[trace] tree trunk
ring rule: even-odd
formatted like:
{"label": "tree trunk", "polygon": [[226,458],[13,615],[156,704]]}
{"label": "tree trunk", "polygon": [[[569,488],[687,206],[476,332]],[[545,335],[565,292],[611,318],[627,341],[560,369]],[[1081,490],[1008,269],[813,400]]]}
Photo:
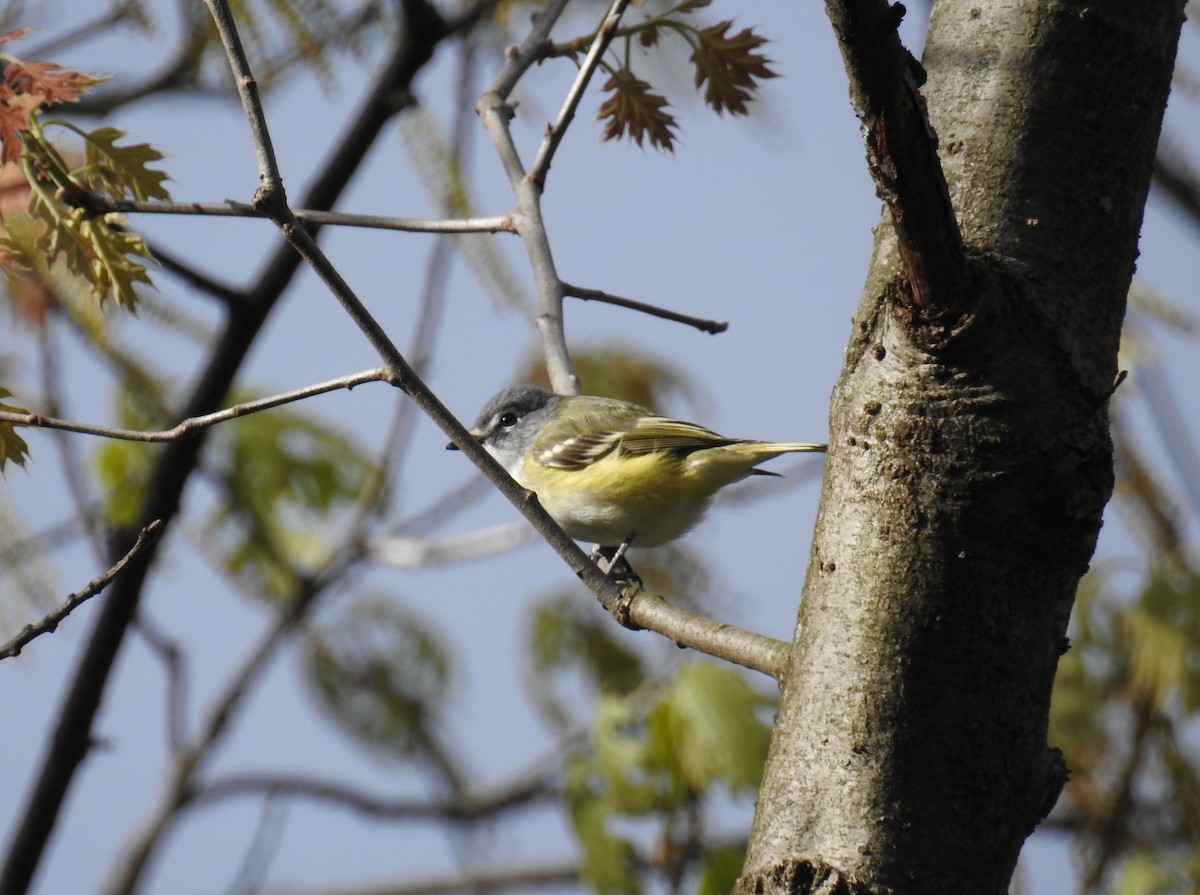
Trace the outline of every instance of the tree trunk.
{"label": "tree trunk", "polygon": [[909,301],[890,217],[878,229],[874,256],[832,405],[829,459],[794,646],[739,892],[1005,893],[1023,841],[1052,806],[1066,776],[1060,756],[1046,742],[1050,692],[1075,590],[1092,553],[1113,480],[1107,405],[1114,381],[1120,325],[1182,18],[1183,1],[946,0],[935,5],[925,55],[928,109],[971,267],[971,285],[954,320],[928,325]]}

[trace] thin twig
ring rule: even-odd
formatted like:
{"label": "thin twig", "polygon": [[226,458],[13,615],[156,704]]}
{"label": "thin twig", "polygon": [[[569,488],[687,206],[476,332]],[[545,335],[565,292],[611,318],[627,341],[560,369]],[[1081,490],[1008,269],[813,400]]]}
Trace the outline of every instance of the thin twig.
{"label": "thin twig", "polygon": [[260,180],[259,194],[282,194],[284,189],[280,170],[267,124],[256,81],[250,69],[233,14],[226,0],[203,0],[210,13],[216,27],[234,77],[235,86],[243,106],[251,136],[251,143],[257,160]]}
{"label": "thin twig", "polygon": [[538,540],[537,533],[522,519],[504,523],[484,529],[439,537],[417,537],[398,535],[390,535],[373,538],[367,544],[367,554],[376,561],[398,568],[424,568],[461,562],[505,553]]}
{"label": "thin twig", "polygon": [[99,426],[37,415],[0,411],[0,422],[33,427],[59,430],[120,440],[153,443],[176,441],[216,424],[299,400],[341,389],[349,390],[364,383],[385,380],[387,373],[381,368],[376,368],[288,392],[231,406],[223,410],[197,417],[185,419],[170,429],[157,431],[141,431]]}
{"label": "thin twig", "polygon": [[114,5],[111,9],[60,34],[56,35],[43,43],[27,48],[22,53],[23,58],[38,59],[51,58],[62,53],[74,44],[84,40],[93,40],[102,35],[104,31],[121,24],[139,12],[141,5],[133,0],[127,0]]}
{"label": "thin twig", "polygon": [[564,281],[563,285],[564,295],[586,301],[596,301],[622,307],[664,319],[685,324],[711,334],[718,334],[728,330],[728,322],[708,320],[683,314],[638,301],[609,294],[602,291],[575,286]]}
{"label": "thin twig", "polygon": [[185,747],[188,713],[188,670],[185,656],[177,641],[165,632],[142,611],[138,615],[136,622],[137,629],[153,655],[157,656],[163,665],[167,680],[165,697],[166,705],[165,713],[168,750],[173,754]]}
{"label": "thin twig", "polygon": [[69,595],[64,603],[39,622],[26,625],[18,635],[0,648],[0,659],[19,655],[24,647],[38,636],[55,631],[60,623],[77,607],[101,592],[124,568],[129,562],[157,538],[162,528],[161,522],[156,520],[140,531],[134,544],[124,556],[104,573],[91,581],[83,590]]}
{"label": "thin twig", "polygon": [[[98,564],[104,564],[110,561],[105,542],[105,526],[94,494],[90,493],[89,484],[84,465],[75,448],[75,441],[63,433],[54,437],[60,454],[62,473],[77,515],[83,523],[88,543]],[[62,376],[58,364],[64,353],[56,350],[52,341],[56,328],[45,326],[38,330],[38,339],[42,386],[46,408],[52,415],[58,415],[63,405],[59,393]]]}
{"label": "thin twig", "polygon": [[502,813],[557,798],[557,789],[549,782],[549,773],[522,781],[490,794],[464,793],[457,797],[437,802],[401,798],[388,799],[336,782],[300,776],[278,775],[232,775],[215,780],[198,790],[190,803],[194,806],[240,796],[256,796],[302,798],[331,804],[371,817],[395,820],[437,820],[454,823],[485,820]]}
{"label": "thin twig", "polygon": [[567,0],[554,0],[535,16],[533,28],[520,47],[508,51],[505,62],[492,85],[476,102],[476,110],[495,147],[517,201],[516,225],[529,257],[537,291],[540,311],[536,321],[549,377],[555,390],[562,393],[577,393],[580,385],[571,368],[562,315],[562,284],[557,274],[540,206],[541,185],[528,179],[513,140],[509,124],[515,113],[508,99],[518,80],[531,65],[543,58],[549,45],[549,33],[567,5]]}
{"label": "thin twig", "polygon": [[600,62],[601,57],[613,38],[629,0],[614,0],[595,37],[581,65],[576,78],[568,92],[556,121],[548,128],[526,178],[542,190],[554,155],[575,113],[590,80]]}
{"label": "thin twig", "polygon": [[[160,245],[147,242],[152,256],[165,270],[174,275],[193,288],[217,299],[226,306],[233,307],[246,303],[246,295],[243,290],[220,282],[214,278],[202,272]],[[144,295],[139,300],[139,308],[145,300]]]}
{"label": "thin twig", "polygon": [[[427,233],[480,233],[517,232],[511,214],[463,219],[428,219],[302,209],[295,209],[292,213],[300,223],[322,226],[328,225]],[[117,200],[83,190],[64,192],[64,203],[71,207],[85,209],[88,216],[94,217],[112,213],[180,215],[250,218],[269,218],[267,211],[250,204],[229,200],[221,202],[172,202],[153,200]]]}
{"label": "thin twig", "polygon": [[241,865],[227,890],[227,895],[254,895],[262,890],[262,884],[271,862],[278,851],[282,840],[286,810],[273,799],[269,798],[262,803],[258,824],[247,846]]}

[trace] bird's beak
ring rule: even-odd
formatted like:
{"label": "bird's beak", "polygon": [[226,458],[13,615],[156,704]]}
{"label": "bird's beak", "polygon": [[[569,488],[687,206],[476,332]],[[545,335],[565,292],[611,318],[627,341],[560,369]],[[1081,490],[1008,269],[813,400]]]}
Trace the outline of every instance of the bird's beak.
{"label": "bird's beak", "polygon": [[[468,430],[470,435],[478,440],[481,437],[481,433],[476,430]],[[446,445],[446,450],[459,450],[458,446],[451,442]]]}

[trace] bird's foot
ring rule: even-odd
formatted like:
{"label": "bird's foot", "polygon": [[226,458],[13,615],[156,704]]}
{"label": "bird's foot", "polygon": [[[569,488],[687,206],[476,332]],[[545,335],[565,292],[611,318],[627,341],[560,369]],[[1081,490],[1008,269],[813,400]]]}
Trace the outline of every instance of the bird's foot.
{"label": "bird's foot", "polygon": [[591,554],[593,560],[606,575],[615,582],[641,586],[643,581],[632,568],[625,556],[633,537],[627,539],[615,548],[596,544]]}

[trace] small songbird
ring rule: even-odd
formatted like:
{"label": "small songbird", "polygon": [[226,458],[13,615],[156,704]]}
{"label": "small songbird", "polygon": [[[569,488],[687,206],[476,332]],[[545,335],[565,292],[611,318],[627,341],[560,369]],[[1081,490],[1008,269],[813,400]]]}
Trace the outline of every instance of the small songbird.
{"label": "small songbird", "polygon": [[698,425],[664,417],[638,405],[605,397],[560,395],[533,385],[506,388],[486,403],[470,431],[520,485],[536,493],[540,503],[570,537],[624,552],[624,546],[654,547],[679,538],[699,522],[719,489],[754,474],[775,475],[755,466],[786,452],[825,452],[825,444],[801,442],[769,442],[725,437]]}

